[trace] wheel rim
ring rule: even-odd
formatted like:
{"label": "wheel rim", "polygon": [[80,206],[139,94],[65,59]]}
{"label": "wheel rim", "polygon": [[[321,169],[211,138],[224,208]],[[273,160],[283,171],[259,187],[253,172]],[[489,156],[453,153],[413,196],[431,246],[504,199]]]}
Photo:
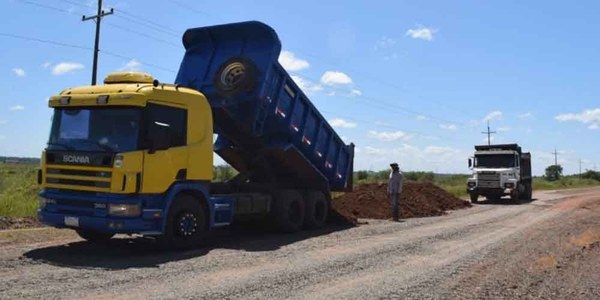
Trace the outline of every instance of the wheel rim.
{"label": "wheel rim", "polygon": [[235,62],[228,65],[223,71],[220,76],[220,80],[222,84],[225,89],[233,89],[243,78],[246,72],[246,68],[243,64],[238,62]]}
{"label": "wheel rim", "polygon": [[185,212],[180,215],[176,224],[177,231],[177,235],[184,237],[189,237],[195,234],[198,228],[197,217],[193,213],[189,212]]}

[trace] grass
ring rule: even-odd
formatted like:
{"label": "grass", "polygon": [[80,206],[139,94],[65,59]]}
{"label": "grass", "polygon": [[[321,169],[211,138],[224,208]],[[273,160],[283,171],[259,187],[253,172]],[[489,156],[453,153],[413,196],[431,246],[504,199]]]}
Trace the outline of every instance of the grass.
{"label": "grass", "polygon": [[[36,177],[38,166],[30,164],[17,165],[5,164],[0,164],[0,216],[10,216],[14,217],[35,216],[38,205],[37,193],[39,192],[39,188]],[[466,181],[469,175],[441,175],[424,172],[407,172],[407,179],[421,181],[430,181],[444,189],[450,193],[458,197],[463,197],[467,196],[466,189]],[[534,178],[533,184],[535,190],[543,190],[566,189],[596,186],[600,185],[600,181],[589,179],[581,179],[575,176],[565,176],[559,180],[551,182],[547,181],[542,178]],[[355,178],[356,185],[375,182],[387,182],[388,171],[377,172],[369,173],[366,178],[361,179]]]}
{"label": "grass", "polygon": [[0,216],[10,216],[15,217],[34,216],[38,206],[38,200],[37,195],[39,188],[37,181],[37,165],[22,165],[0,164]]}

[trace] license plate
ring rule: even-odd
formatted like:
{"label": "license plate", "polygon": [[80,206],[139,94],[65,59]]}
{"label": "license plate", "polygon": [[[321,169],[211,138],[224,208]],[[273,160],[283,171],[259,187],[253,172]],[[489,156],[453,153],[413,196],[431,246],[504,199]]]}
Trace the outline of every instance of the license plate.
{"label": "license plate", "polygon": [[68,216],[64,218],[64,222],[66,226],[77,227],[79,227],[79,218],[77,217],[72,217]]}

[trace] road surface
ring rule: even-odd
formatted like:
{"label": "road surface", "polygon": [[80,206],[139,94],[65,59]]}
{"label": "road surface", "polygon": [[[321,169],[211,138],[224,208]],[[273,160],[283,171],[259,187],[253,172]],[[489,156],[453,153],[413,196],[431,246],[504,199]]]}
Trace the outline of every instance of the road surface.
{"label": "road surface", "polygon": [[470,208],[439,217],[412,219],[400,222],[369,220],[369,224],[356,227],[331,226],[323,230],[293,235],[273,234],[258,230],[231,229],[219,231],[208,241],[212,246],[179,253],[166,253],[157,251],[152,243],[142,239],[118,239],[107,245],[95,246],[81,241],[71,231],[46,228],[22,230],[0,231],[0,299],[34,298],[45,299],[61,298],[114,299],[208,299],[246,298],[253,299],[375,299],[400,298],[458,298],[462,299],[519,298],[598,299],[600,292],[600,187],[557,192],[536,192],[534,201],[517,205],[483,202]]}

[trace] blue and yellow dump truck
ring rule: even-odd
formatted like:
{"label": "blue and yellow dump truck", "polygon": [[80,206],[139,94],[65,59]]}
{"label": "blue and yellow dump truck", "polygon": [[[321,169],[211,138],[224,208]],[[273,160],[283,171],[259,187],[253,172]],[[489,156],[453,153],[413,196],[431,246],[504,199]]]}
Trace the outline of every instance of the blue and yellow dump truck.
{"label": "blue and yellow dump truck", "polygon": [[[185,53],[174,84],[163,84],[147,73],[121,72],[109,74],[102,85],[69,88],[50,98],[49,105],[54,111],[49,141],[43,153],[38,179],[42,187],[38,217],[44,223],[54,227],[74,229],[84,239],[92,241],[106,240],[118,233],[152,236],[170,246],[187,247],[201,242],[207,231],[249,217],[268,217],[279,231],[291,232],[322,227],[328,218],[331,191],[347,191],[352,189],[354,144],[346,145],[288,74],[277,61],[282,46],[274,30],[265,24],[254,21],[190,29],[182,36]],[[213,182],[213,152],[238,171],[236,176],[226,182]]]}

